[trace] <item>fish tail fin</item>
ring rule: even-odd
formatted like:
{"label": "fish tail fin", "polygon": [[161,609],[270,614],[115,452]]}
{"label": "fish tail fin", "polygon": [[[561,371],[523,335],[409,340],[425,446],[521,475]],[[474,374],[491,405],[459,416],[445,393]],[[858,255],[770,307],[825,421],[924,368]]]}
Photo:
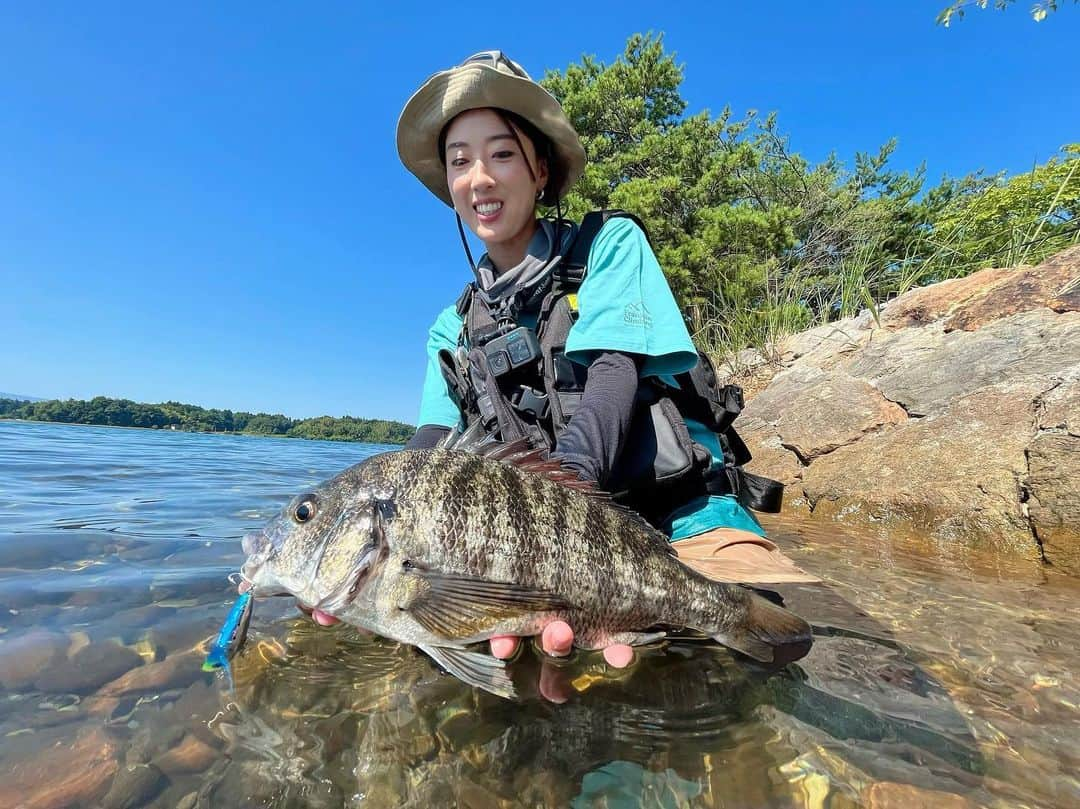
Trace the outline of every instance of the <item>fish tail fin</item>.
{"label": "fish tail fin", "polygon": [[811,627],[806,621],[793,613],[753,592],[748,592],[747,611],[744,619],[733,626],[709,633],[715,640],[760,662],[781,666],[799,659],[807,654],[813,642]]}

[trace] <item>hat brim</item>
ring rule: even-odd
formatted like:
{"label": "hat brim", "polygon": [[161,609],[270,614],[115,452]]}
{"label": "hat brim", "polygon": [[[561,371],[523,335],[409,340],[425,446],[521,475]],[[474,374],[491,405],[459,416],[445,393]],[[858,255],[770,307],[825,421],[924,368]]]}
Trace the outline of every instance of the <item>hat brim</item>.
{"label": "hat brim", "polygon": [[439,154],[439,137],[445,125],[462,112],[480,108],[499,108],[518,114],[530,122],[551,139],[555,159],[561,163],[563,181],[557,193],[562,198],[585,169],[585,153],[578,136],[556,99],[534,81],[506,73],[481,64],[468,64],[435,74],[409,99],[399,118],[397,129],[397,146],[401,161],[434,195],[451,207],[453,203],[447,183],[445,165]]}

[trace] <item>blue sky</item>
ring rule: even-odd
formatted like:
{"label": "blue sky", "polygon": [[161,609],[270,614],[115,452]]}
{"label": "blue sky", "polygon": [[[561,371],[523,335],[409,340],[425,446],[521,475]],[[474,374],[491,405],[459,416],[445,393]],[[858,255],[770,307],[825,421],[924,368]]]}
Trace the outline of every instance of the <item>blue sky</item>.
{"label": "blue sky", "polygon": [[364,3],[140,4],[31,3],[4,3],[0,21],[0,390],[46,397],[120,396],[150,402],[173,399],[207,406],[305,416],[330,414],[415,420],[428,323],[459,292],[468,275],[451,214],[399,165],[394,145],[394,126],[403,103],[427,76],[481,49],[501,48],[537,76],[591,54],[611,62],[633,32],[664,31],[666,45],[685,64],[687,110],[776,111],[794,149],[817,161],[833,150],[844,160],[898,136],[897,167],[912,168],[926,160],[931,178],[978,169],[1024,171],[1080,136],[1080,84],[1073,79],[1080,12],[1069,5],[1040,25],[1029,21],[1024,2],[1004,13],[976,10],[948,31],[933,24],[943,0],[896,2],[617,3],[539,4]]}

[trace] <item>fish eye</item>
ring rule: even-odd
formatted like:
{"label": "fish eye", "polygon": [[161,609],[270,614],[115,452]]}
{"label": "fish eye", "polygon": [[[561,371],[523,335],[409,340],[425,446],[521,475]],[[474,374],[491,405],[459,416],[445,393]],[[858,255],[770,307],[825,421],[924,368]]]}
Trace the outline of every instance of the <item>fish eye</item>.
{"label": "fish eye", "polygon": [[296,522],[303,523],[308,521],[315,516],[316,510],[316,503],[312,500],[308,499],[303,501],[294,509],[293,516]]}

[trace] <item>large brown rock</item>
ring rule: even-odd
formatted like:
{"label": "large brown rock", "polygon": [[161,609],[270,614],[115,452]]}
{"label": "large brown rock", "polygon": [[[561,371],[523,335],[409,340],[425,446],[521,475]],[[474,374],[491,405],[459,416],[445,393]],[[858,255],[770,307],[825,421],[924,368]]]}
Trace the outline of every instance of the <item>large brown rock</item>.
{"label": "large brown rock", "polygon": [[972,331],[991,321],[1016,313],[1045,307],[1055,312],[1080,311],[1080,287],[1077,282],[1076,268],[1080,261],[1080,247],[1074,247],[1059,254],[1035,268],[1024,268],[1004,274],[999,281],[955,308],[944,324],[945,331],[960,329]]}
{"label": "large brown rock", "polygon": [[1045,307],[996,320],[975,332],[959,331],[944,333],[941,327],[913,329],[882,335],[841,366],[844,371],[873,385],[889,400],[899,403],[914,417],[941,413],[950,403],[983,387],[1012,379],[1031,377],[1045,382],[1044,388],[1050,388],[1056,375],[1064,374],[1080,359],[1080,313],[1056,314]]}
{"label": "large brown rock", "polygon": [[1080,371],[1045,395],[1037,405],[1039,432],[1028,451],[1029,471],[1026,483],[1029,496],[1028,507],[1033,527],[1047,558],[1070,570],[1080,571],[1080,475],[1076,474],[1080,453]]}
{"label": "large brown rock", "polygon": [[805,465],[800,462],[796,454],[782,445],[780,437],[770,425],[760,422],[750,428],[740,422],[738,432],[749,447],[753,447],[753,458],[748,467],[750,471],[779,481],[786,484],[794,484],[801,480]]}
{"label": "large brown rock", "polygon": [[878,390],[866,382],[839,370],[824,370],[811,366],[798,365],[775,377],[771,385],[751,402],[744,414],[747,421],[761,421],[772,427],[783,446],[795,453],[801,463],[806,464],[818,457],[855,442],[865,435],[887,425],[903,423],[909,417],[903,408],[885,399]]}
{"label": "large brown rock", "polygon": [[982,295],[1014,271],[1010,269],[1000,268],[983,270],[963,278],[946,280],[929,286],[915,289],[901,296],[886,307],[880,319],[884,329],[895,330],[934,323],[948,315],[952,309]]}
{"label": "large brown rock", "polygon": [[788,483],[787,502],[808,505],[816,516],[853,522],[902,523],[945,541],[982,543],[1036,557],[1080,573],[1080,247],[1072,248],[1034,268],[992,269],[906,293],[883,308],[877,321],[868,312],[788,338],[771,351],[771,381],[752,399],[736,425],[754,456],[750,469]]}
{"label": "large brown rock", "polygon": [[46,743],[29,746],[17,759],[4,761],[4,774],[0,774],[0,806],[24,809],[61,809],[65,807],[94,806],[105,793],[119,768],[120,745],[103,728],[97,728],[81,735],[72,742],[65,732]]}
{"label": "large brown rock", "polygon": [[[1025,450],[1035,431],[1030,415],[1031,402],[1041,392],[1036,385],[1012,384],[985,389],[952,403],[943,414],[907,422],[891,430],[884,430],[817,460],[804,471],[801,489],[816,514],[839,518],[846,522],[868,519],[876,522],[901,520],[942,538],[960,541],[979,541],[1034,556],[1038,551],[1023,511],[1021,481],[1026,471]],[[855,481],[861,482],[858,491],[853,491]]]}
{"label": "large brown rock", "polygon": [[781,355],[781,359],[790,364],[799,359],[802,364],[825,368],[831,367],[848,355],[854,354],[870,340],[872,332],[870,328],[874,321],[870,317],[863,316],[858,318],[850,318],[816,327],[793,336],[784,341]]}

